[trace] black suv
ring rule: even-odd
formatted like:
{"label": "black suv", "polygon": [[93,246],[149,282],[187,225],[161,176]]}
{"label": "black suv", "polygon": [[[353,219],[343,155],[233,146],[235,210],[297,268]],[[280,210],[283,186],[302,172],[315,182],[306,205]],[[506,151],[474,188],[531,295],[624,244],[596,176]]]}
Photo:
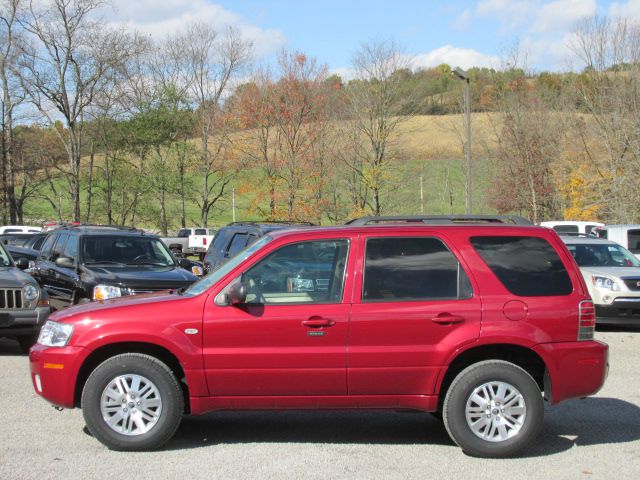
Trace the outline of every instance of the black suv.
{"label": "black suv", "polygon": [[36,261],[34,275],[49,297],[53,307],[58,308],[70,305],[134,294],[186,287],[198,279],[187,270],[192,262],[176,259],[157,236],[146,234],[140,230],[125,227],[107,226],[75,226],[59,228],[47,236]]}
{"label": "black suv", "polygon": [[276,230],[315,226],[311,223],[271,222],[233,222],[219,229],[216,234],[208,249],[204,259],[204,268],[206,272],[212,271],[230,259],[237,253],[268,233]]}

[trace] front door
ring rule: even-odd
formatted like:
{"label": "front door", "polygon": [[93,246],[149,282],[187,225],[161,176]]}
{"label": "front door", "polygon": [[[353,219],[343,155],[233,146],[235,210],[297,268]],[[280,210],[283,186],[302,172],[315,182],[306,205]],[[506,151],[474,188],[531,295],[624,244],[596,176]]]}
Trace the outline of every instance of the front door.
{"label": "front door", "polygon": [[203,339],[204,363],[210,394],[214,396],[263,396],[346,395],[346,346],[350,309],[349,296],[344,293],[351,290],[351,277],[346,277],[345,272],[349,256],[349,241],[345,239],[328,239],[291,243],[278,247],[246,269],[225,287],[223,293],[235,282],[243,282],[248,292],[245,304],[230,306],[217,306],[210,296],[204,311]]}

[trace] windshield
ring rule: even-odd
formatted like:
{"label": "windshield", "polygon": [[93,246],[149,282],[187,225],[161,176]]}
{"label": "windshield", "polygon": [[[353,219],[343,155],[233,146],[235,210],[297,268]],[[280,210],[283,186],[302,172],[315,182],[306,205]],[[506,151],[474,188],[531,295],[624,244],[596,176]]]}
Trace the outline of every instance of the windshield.
{"label": "windshield", "polygon": [[2,245],[0,243],[0,266],[6,267],[12,265],[12,261],[11,258]]}
{"label": "windshield", "polygon": [[248,247],[240,251],[227,262],[223,264],[195,283],[190,286],[185,292],[186,295],[198,295],[207,290],[237,266],[256,252],[272,240],[271,236],[265,236]]}
{"label": "windshield", "polygon": [[640,267],[640,261],[624,247],[618,245],[606,244],[569,244],[567,247],[580,267]]}
{"label": "windshield", "polygon": [[87,236],[83,238],[81,254],[83,264],[107,264],[140,265],[174,266],[175,262],[163,243],[159,239],[152,237],[95,236]]}

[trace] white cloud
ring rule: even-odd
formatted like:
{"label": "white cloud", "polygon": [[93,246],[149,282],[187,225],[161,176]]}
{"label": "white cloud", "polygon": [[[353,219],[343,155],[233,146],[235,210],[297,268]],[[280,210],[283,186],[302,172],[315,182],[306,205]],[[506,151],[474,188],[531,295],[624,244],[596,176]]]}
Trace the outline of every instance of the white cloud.
{"label": "white cloud", "polygon": [[638,21],[640,21],[640,0],[629,0],[626,2],[616,2],[612,3],[609,9],[609,15],[613,17],[617,17],[631,19]]}
{"label": "white cloud", "polygon": [[532,12],[534,12],[540,4],[535,0],[482,0],[477,3],[476,12],[479,16],[493,16],[497,18],[505,30],[512,30],[516,29],[531,19]]}
{"label": "white cloud", "polygon": [[286,43],[286,38],[280,30],[272,29],[263,29],[249,23],[239,15],[226,9],[219,5],[211,3],[205,0],[164,0],[160,2],[156,0],[113,0],[115,12],[105,18],[113,25],[132,28],[156,38],[161,38],[168,34],[172,34],[181,29],[187,24],[194,21],[207,22],[219,30],[232,26],[238,29],[245,37],[253,42],[255,55],[259,58],[270,55],[278,51]]}
{"label": "white cloud", "polygon": [[458,31],[464,31],[469,28],[472,17],[471,10],[467,7],[451,24],[452,29]]}
{"label": "white cloud", "polygon": [[586,17],[596,14],[597,5],[595,0],[557,0],[542,5],[537,13],[535,21],[530,29],[533,32],[539,33],[554,32],[563,32],[572,29],[577,22]]}
{"label": "white cloud", "polygon": [[329,70],[329,75],[339,75],[343,82],[346,82],[355,78],[356,78],[356,72],[353,68],[347,67],[340,67]]}
{"label": "white cloud", "polygon": [[475,50],[456,47],[449,44],[426,53],[415,55],[412,64],[413,68],[427,68],[436,66],[445,63],[453,67],[459,67],[466,69],[473,67],[483,67],[496,68],[500,66],[500,61],[498,57],[484,54]]}

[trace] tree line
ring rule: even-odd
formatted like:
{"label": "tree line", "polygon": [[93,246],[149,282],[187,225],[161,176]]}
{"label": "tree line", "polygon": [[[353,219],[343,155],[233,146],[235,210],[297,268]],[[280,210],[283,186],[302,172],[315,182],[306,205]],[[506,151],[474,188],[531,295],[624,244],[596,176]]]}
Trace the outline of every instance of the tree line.
{"label": "tree line", "polygon": [[[263,219],[338,222],[362,214],[393,213],[394,171],[404,159],[397,130],[415,115],[460,114],[461,86],[447,65],[426,69],[412,69],[412,60],[394,41],[364,42],[352,56],[352,79],[331,75],[326,66],[305,53],[283,50],[270,66],[255,62],[252,43],[231,27],[221,31],[198,21],[156,40],[129,30],[112,28],[99,18],[104,5],[99,0],[0,0],[0,83],[2,87],[2,223],[23,223],[35,204],[45,205],[61,220],[153,226],[163,232],[192,222],[207,227],[216,211],[228,202],[231,187],[249,170],[253,180],[238,187],[251,192],[253,214]],[[635,176],[640,170],[639,27],[625,20],[594,17],[577,24],[572,49],[581,66],[576,73],[531,73],[517,50],[505,58],[502,69],[470,68],[474,117],[486,116],[492,128],[492,141],[474,142],[473,155],[491,159],[493,183],[484,195],[496,212],[518,212],[536,221],[566,217],[577,219],[596,218],[610,222],[640,221],[635,192]],[[466,140],[460,135],[460,155]]]}

